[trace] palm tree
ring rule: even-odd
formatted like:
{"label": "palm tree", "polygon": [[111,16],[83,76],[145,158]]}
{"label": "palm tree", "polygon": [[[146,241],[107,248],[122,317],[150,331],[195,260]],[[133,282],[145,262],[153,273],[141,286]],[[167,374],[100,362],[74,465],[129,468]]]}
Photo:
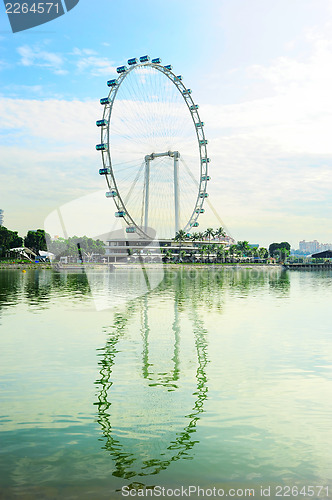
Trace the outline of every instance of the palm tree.
{"label": "palm tree", "polygon": [[204,233],[203,232],[199,232],[198,235],[199,238],[197,238],[201,241],[203,241],[204,237]]}
{"label": "palm tree", "polygon": [[210,244],[208,245],[207,245],[208,261],[210,264],[210,254],[213,253],[211,254],[215,253],[216,249],[216,245],[214,244]]}
{"label": "palm tree", "polygon": [[181,258],[181,248],[182,242],[186,240],[187,239],[187,235],[186,231],[185,231],[181,229],[176,234],[174,240],[179,242],[180,243],[179,247],[179,251],[178,255],[179,259],[178,260],[182,259]]}
{"label": "palm tree", "polygon": [[217,245],[216,252],[216,262],[220,262],[220,258],[223,257],[223,262],[225,258],[225,255],[224,248],[223,248],[219,245]]}
{"label": "palm tree", "polygon": [[238,241],[236,246],[239,252],[242,256],[249,256],[250,252],[251,254],[251,249],[249,245],[248,241]]}
{"label": "palm tree", "polygon": [[234,245],[234,244],[230,246],[229,251],[230,254],[232,258],[232,261],[234,261],[234,254],[236,254],[238,250],[237,247],[237,245]]}
{"label": "palm tree", "polygon": [[223,227],[219,227],[215,232],[215,236],[217,236],[220,242],[220,239],[226,236],[226,233]]}
{"label": "palm tree", "polygon": [[187,236],[187,232],[182,229],[176,233],[174,240],[177,241],[181,242],[186,240]]}
{"label": "palm tree", "polygon": [[186,255],[186,251],[182,250],[179,252],[180,259],[180,263],[181,261],[182,263],[185,258],[187,254]]}
{"label": "palm tree", "polygon": [[[208,245],[204,245],[201,247],[201,251],[202,257],[203,257],[207,255],[209,255],[210,249],[209,251]],[[206,258],[205,261],[206,263]]]}
{"label": "palm tree", "polygon": [[208,237],[210,243],[211,237],[213,237],[215,234],[215,230],[214,232],[213,228],[207,228],[204,234],[205,237]]}

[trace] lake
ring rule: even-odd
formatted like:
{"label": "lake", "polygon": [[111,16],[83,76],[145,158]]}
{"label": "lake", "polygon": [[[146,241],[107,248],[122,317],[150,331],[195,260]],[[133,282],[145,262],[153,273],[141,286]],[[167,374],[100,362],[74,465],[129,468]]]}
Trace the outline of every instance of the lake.
{"label": "lake", "polygon": [[305,498],[326,498],[332,491],[332,455],[331,451],[332,381],[331,323],[332,271],[284,271],[279,268],[252,269],[248,268],[200,269],[185,267],[149,269],[147,277],[140,269],[119,268],[113,272],[93,270],[87,272],[40,270],[0,270],[0,498],[53,499],[108,499],[146,495],[200,498],[206,496],[241,498],[247,496],[278,498],[282,496]]}

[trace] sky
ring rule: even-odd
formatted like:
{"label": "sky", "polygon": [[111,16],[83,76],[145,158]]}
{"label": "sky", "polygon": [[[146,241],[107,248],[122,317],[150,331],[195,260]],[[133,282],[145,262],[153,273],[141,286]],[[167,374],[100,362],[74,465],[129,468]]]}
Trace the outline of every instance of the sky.
{"label": "sky", "polygon": [[[267,246],[272,242],[289,241],[294,249],[302,239],[331,243],[332,189],[332,5],[332,0],[210,0],[202,1],[121,0],[80,0],[78,5],[61,17],[41,26],[12,34],[4,4],[0,2],[0,206],[4,211],[4,226],[23,235],[29,230],[43,227],[50,213],[65,205],[84,203],[92,221],[82,231],[91,236],[91,226],[114,216],[114,206],[110,207],[111,200],[104,200],[104,180],[97,174],[102,162],[94,148],[100,137],[94,122],[101,117],[100,98],[107,95],[106,81],[117,76],[116,67],[126,63],[127,59],[147,54],[162,58],[163,64],[172,64],[176,74],[181,74],[200,106],[200,114],[205,124],[210,164],[209,200],[219,217],[208,206],[200,221],[200,230],[223,223],[233,238]],[[99,212],[94,201],[100,196],[103,200]],[[104,232],[95,227],[96,234]]]}

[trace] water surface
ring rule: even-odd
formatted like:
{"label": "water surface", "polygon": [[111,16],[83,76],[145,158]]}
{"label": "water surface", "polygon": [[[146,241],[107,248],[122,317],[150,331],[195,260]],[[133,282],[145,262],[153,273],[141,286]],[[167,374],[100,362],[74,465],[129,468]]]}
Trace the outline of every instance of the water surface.
{"label": "water surface", "polygon": [[[96,310],[88,279],[84,273],[55,273],[50,270],[0,271],[0,498],[121,498],[120,489],[126,485],[136,489],[157,486],[175,488],[179,486],[199,485],[203,488],[254,488],[257,497],[261,487],[274,486],[331,485],[332,467],[331,442],[331,308],[332,272],[284,272],[278,269],[183,269],[168,271],[159,286],[135,298],[135,287],[141,278],[141,269],[115,271],[106,283],[112,294],[125,296],[120,283],[131,286],[130,301],[122,301],[112,309]],[[316,491],[312,498],[323,498]]]}

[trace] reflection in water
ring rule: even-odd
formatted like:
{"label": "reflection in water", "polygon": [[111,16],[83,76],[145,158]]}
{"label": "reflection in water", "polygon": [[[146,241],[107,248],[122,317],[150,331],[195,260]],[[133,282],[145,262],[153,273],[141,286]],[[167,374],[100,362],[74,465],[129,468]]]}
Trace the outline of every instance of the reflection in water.
{"label": "reflection in water", "polygon": [[0,279],[0,309],[10,307],[24,301],[33,306],[38,306],[39,309],[51,307],[51,302],[54,301],[56,296],[62,298],[88,295],[90,291],[88,281],[85,274],[71,273],[67,272],[57,273],[51,270],[39,269],[29,270],[25,273],[15,270],[1,270]]}
{"label": "reflection in water", "polygon": [[[139,481],[152,485],[202,484],[206,486],[239,481],[242,486],[269,484],[330,484],[331,474],[331,404],[330,305],[332,285],[332,271],[306,273],[268,269],[200,269],[179,267],[176,271],[167,267],[163,284],[145,296],[131,301],[119,312],[95,313],[85,275],[67,273],[55,274],[50,270],[0,271],[0,367],[1,403],[0,428],[0,496],[8,498],[116,498],[113,492],[131,481],[131,487],[145,487]],[[128,270],[127,280],[133,290],[138,281],[135,277],[141,270]],[[125,271],[115,272],[113,284],[120,286]],[[98,345],[100,362],[97,368],[95,349]]]}
{"label": "reflection in water", "polygon": [[[145,476],[156,474],[165,469],[175,460],[192,458],[190,451],[198,441],[193,438],[208,392],[206,371],[206,366],[208,362],[206,331],[194,307],[190,307],[189,314],[197,359],[197,366],[195,374],[195,387],[191,394],[194,400],[194,404],[184,416],[176,415],[183,421],[189,419],[189,423],[176,433],[162,451],[157,455],[148,441],[144,440],[144,453],[141,452],[140,445],[134,444],[134,450],[126,451],[126,444],[116,435],[120,434],[118,421],[115,425],[117,432],[112,427],[113,416],[112,411],[112,375],[119,350],[119,345],[127,332],[130,319],[137,311],[141,318],[142,351],[141,356],[141,371],[142,379],[148,382],[147,391],[157,387],[167,389],[159,394],[158,404],[162,406],[157,424],[162,429],[169,426],[168,420],[165,416],[165,409],[170,400],[164,394],[180,390],[179,383],[181,377],[180,366],[180,326],[179,307],[183,294],[184,280],[177,281],[173,290],[168,286],[166,281],[163,292],[168,291],[168,301],[173,302],[173,316],[170,320],[173,337],[173,351],[171,359],[171,369],[165,372],[165,359],[156,360],[162,367],[156,371],[152,370],[156,363],[152,363],[150,357],[150,336],[157,333],[149,327],[149,319],[150,303],[153,299],[154,292],[141,298],[129,306],[124,314],[117,314],[113,327],[113,331],[101,353],[102,358],[99,363],[101,367],[100,373],[101,377],[96,383],[99,387],[98,402],[98,421],[101,425],[103,434],[106,439],[104,448],[109,451],[115,461],[115,470],[112,475],[127,479],[136,476]],[[141,402],[144,410],[145,396]],[[126,410],[130,413],[131,409],[129,404]],[[167,331],[167,325],[163,324],[163,328]],[[127,415],[122,415],[122,420],[126,419]],[[144,417],[149,421],[149,414]],[[122,393],[122,399],[127,397]],[[156,395],[154,391],[152,398]],[[122,421],[123,426],[127,425]],[[139,435],[135,436],[139,440]]]}
{"label": "reflection in water", "polygon": [[[177,301],[179,308],[189,293],[192,300],[197,301],[201,297],[206,307],[219,310],[222,306],[220,291],[226,288],[240,290],[247,294],[253,291],[258,290],[267,285],[275,292],[286,294],[290,286],[290,276],[289,272],[273,269],[266,271],[262,270],[229,268],[217,270],[211,269],[202,270],[187,268],[174,272],[168,271],[166,266],[164,282],[160,285],[165,289],[165,294],[171,284],[177,281]],[[92,280],[86,273],[80,273],[72,271],[65,271],[58,273],[51,270],[39,269],[27,270],[26,274],[17,270],[5,269],[0,271],[0,310],[5,307],[7,308],[24,300],[30,305],[37,305],[43,308],[49,308],[56,297],[74,297],[91,296],[91,288],[88,282]],[[108,279],[107,286],[117,292],[121,292],[121,285],[126,277],[131,288],[125,291],[135,297],[135,288],[139,286],[136,269],[127,269],[125,274],[121,269],[107,275]],[[105,274],[102,269],[99,273],[102,278]],[[101,285],[98,294],[105,291]],[[98,276],[98,269],[92,275]],[[140,289],[137,295],[142,295]]]}

